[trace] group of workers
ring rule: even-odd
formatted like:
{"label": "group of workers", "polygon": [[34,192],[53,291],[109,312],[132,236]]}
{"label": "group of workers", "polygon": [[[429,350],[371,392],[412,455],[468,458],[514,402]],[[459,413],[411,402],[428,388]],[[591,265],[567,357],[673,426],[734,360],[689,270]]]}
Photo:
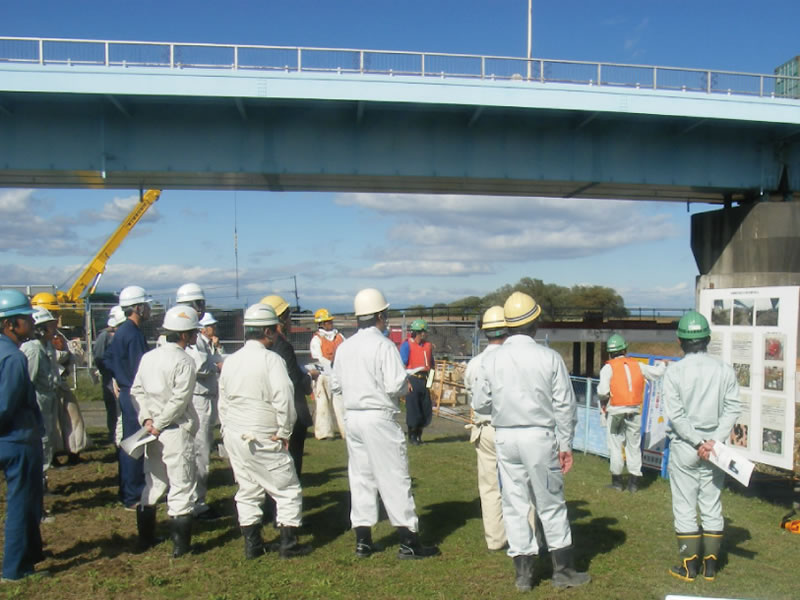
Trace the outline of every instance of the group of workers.
{"label": "group of workers", "polygon": [[[405,444],[418,444],[432,414],[427,382],[434,361],[425,321],[412,322],[412,335],[399,349],[388,337],[388,301],[377,288],[362,289],[353,299],[358,332],[346,339],[333,326],[333,317],[323,308],[314,315],[319,328],[311,340],[312,367],[302,368],[287,337],[291,310],[280,295],[267,296],[244,311],[244,346],[228,356],[222,351],[200,285],[187,283],[177,291],[176,304],[165,313],[159,345],[150,351],[141,329],[151,314],[150,299],[142,287],[127,286],[109,317],[110,341],[103,340],[104,385],[120,412],[114,440],[143,438],[144,456],[119,451],[120,496],[125,507],[136,511],[139,546],[143,550],[156,544],[156,504],[166,492],[174,557],[190,552],[192,520],[219,516],[205,501],[209,459],[215,424],[219,419],[224,447],[238,486],[235,499],[246,559],[254,559],[273,549],[286,558],[307,554],[312,548],[297,541],[302,512],[302,458],[307,429],[313,424],[306,397],[314,389],[318,439],[332,438],[337,427],[347,443],[352,525],[357,557],[367,558],[375,551],[371,531],[379,517],[379,499],[399,537],[398,559],[418,559],[439,555],[439,548],[421,543]],[[558,353],[534,340],[541,308],[527,293],[514,292],[505,303],[487,310],[480,324],[489,341],[485,350],[470,361],[464,378],[474,413],[471,438],[478,454],[478,476],[486,543],[492,551],[506,548],[514,564],[516,588],[525,592],[533,587],[535,559],[547,546],[553,565],[552,585],[559,588],[586,585],[591,576],[575,569],[573,543],[564,494],[564,478],[573,466],[572,444],[577,416],[575,396],[564,361]],[[647,367],[626,356],[627,343],[617,334],[608,341],[610,360],[603,368],[598,390],[608,425],[612,486],[622,491],[623,444],[630,477],[627,489],[636,492],[641,475],[640,416],[644,380],[662,377],[666,411],[671,423],[670,482],[681,563],[669,571],[680,579],[715,578],[723,527],[719,494],[725,477],[707,461],[715,446],[727,439],[739,412],[738,390],[732,368],[706,353],[711,331],[703,316],[691,311],[680,320],[677,336],[687,357],[669,367]],[[0,461],[7,477],[9,498],[2,577],[15,580],[31,574],[42,555],[40,533],[44,423],[26,358],[16,347],[32,336],[32,309],[25,295],[5,289],[0,295]],[[266,544],[261,536],[264,519],[273,520],[281,535],[275,544]],[[405,397],[408,439],[396,420]]]}

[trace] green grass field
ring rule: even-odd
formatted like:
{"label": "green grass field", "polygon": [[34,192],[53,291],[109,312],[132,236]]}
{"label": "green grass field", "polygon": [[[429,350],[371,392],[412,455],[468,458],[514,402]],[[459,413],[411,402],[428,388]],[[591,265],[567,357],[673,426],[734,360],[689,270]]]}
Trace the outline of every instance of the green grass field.
{"label": "green grass field", "polygon": [[[255,561],[245,561],[233,503],[234,481],[224,459],[213,458],[210,500],[226,517],[218,522],[195,524],[194,555],[174,561],[169,542],[135,555],[135,514],[123,510],[116,500],[116,464],[112,450],[104,446],[84,453],[84,464],[51,472],[51,486],[57,494],[46,500],[56,519],[42,528],[47,550],[53,555],[42,564],[54,577],[0,585],[0,597],[44,600],[80,598],[178,598],[262,600],[292,598],[398,598],[411,599],[516,598],[511,560],[503,553],[488,553],[483,538],[475,471],[475,455],[460,426],[436,421],[425,445],[409,449],[410,466],[424,541],[439,543],[443,556],[421,561],[396,560],[397,538],[385,518],[374,531],[375,539],[386,548],[369,559],[356,559],[348,518],[349,503],[345,442],[307,440],[304,477],[304,524],[300,541],[312,543],[315,552],[306,557],[283,561],[273,553]],[[589,571],[594,581],[581,589],[557,592],[550,587],[550,555],[538,558],[533,597],[583,599],[663,598],[668,593],[716,597],[766,599],[800,597],[796,578],[799,537],[779,529],[780,516],[788,511],[788,498],[766,500],[764,492],[726,490],[723,495],[728,563],[715,582],[682,583],[666,573],[676,559],[668,482],[648,477],[645,489],[636,494],[621,493],[605,488],[609,478],[606,460],[577,454],[574,470],[567,476],[566,489],[578,566]],[[158,509],[161,534],[167,535],[165,507]],[[277,536],[272,528],[264,528],[267,541]]]}

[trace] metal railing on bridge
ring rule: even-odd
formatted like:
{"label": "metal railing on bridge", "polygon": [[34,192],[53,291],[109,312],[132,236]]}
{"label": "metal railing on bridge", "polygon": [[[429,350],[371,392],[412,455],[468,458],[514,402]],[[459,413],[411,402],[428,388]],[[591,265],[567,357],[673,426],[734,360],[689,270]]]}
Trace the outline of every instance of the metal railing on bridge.
{"label": "metal railing on bridge", "polygon": [[444,53],[252,45],[99,40],[52,38],[0,37],[0,62],[48,65],[135,67],[170,69],[213,69],[358,74],[434,78],[466,78],[482,80],[516,80],[522,82],[579,84],[585,85],[767,97],[799,97],[800,77],[704,69],[597,62]]}

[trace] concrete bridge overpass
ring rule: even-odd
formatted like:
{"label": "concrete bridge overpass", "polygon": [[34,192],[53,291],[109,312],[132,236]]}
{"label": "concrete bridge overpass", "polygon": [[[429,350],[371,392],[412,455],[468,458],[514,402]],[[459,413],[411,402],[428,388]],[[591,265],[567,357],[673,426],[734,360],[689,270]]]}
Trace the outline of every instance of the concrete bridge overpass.
{"label": "concrete bridge overpass", "polygon": [[456,193],[724,203],[726,210],[694,216],[692,245],[702,275],[724,275],[708,285],[772,285],[799,280],[800,255],[794,243],[800,224],[800,212],[791,200],[800,188],[800,100],[786,96],[798,83],[785,77],[662,67],[495,57],[356,50],[16,38],[0,38],[0,186],[32,187],[181,188]]}

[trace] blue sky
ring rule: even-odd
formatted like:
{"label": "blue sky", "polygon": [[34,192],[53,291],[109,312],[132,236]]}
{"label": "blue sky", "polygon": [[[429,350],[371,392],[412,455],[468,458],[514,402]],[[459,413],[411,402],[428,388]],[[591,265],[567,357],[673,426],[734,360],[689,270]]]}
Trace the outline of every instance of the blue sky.
{"label": "blue sky", "polygon": [[[686,307],[693,304],[696,267],[689,248],[689,215],[684,204],[564,201],[478,197],[442,197],[299,193],[168,191],[112,258],[100,289],[117,290],[127,284],[142,284],[166,300],[182,282],[195,281],[205,287],[213,305],[242,305],[275,291],[291,296],[292,274],[297,276],[301,307],[347,311],[359,287],[381,287],[394,306],[448,302],[467,295],[481,295],[526,276],[564,285],[597,284],[617,288],[629,306]],[[242,2],[77,0],[73,2],[29,0],[4,4],[0,35],[362,48],[518,56],[526,54],[526,0],[392,0],[297,0]],[[665,65],[766,73],[800,52],[796,39],[800,4],[787,1],[620,1],[534,0],[533,56],[548,58]],[[0,190],[0,283],[65,283],[115,228],[138,193],[134,190]],[[234,202],[237,208],[240,293],[236,299],[233,242]],[[426,259],[444,255],[452,258],[445,266]],[[416,260],[407,251],[409,244],[420,248]],[[693,204],[692,212],[714,208]]]}

